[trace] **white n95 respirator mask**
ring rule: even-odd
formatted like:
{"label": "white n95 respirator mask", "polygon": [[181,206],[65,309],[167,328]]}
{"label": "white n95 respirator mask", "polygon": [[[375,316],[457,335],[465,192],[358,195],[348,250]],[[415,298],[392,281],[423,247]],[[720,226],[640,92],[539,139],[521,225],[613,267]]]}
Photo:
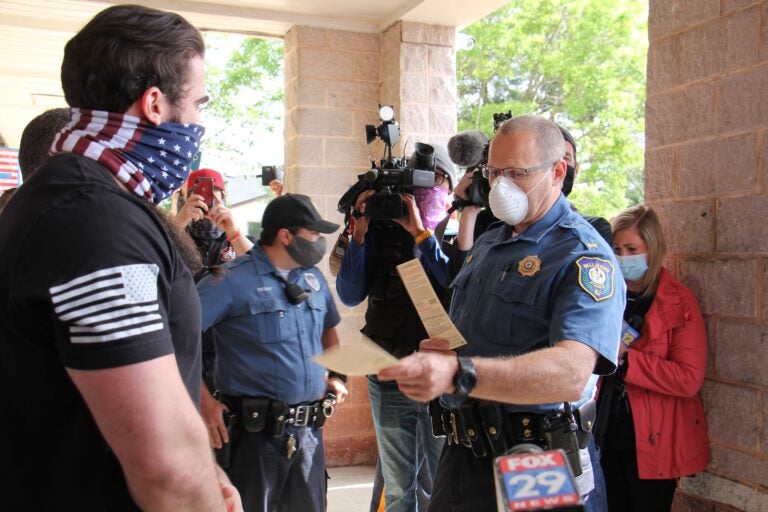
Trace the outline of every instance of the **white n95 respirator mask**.
{"label": "white n95 respirator mask", "polygon": [[523,190],[510,179],[504,176],[500,176],[495,179],[489,195],[489,205],[493,213],[497,218],[510,225],[516,225],[524,219],[528,210],[528,196]]}

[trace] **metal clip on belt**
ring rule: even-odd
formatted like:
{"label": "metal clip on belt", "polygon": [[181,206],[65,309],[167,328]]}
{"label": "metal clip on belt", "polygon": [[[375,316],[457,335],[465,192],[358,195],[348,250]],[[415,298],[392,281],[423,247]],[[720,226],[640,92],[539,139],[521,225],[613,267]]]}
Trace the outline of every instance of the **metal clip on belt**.
{"label": "metal clip on belt", "polygon": [[314,424],[317,418],[317,413],[318,405],[298,405],[289,409],[285,423],[291,425],[298,427],[304,427]]}

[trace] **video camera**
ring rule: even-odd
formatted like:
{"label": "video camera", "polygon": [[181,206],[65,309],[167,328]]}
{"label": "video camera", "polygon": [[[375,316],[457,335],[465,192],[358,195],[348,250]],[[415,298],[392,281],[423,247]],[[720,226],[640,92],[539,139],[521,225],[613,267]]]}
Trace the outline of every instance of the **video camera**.
{"label": "video camera", "polygon": [[414,188],[434,187],[434,173],[435,167],[434,148],[429,144],[416,143],[414,156],[409,162],[404,158],[392,157],[392,146],[400,139],[400,125],[395,121],[394,108],[389,105],[379,105],[379,114],[382,124],[378,126],[366,125],[366,137],[368,145],[378,138],[382,140],[385,146],[383,158],[377,162],[373,160],[369,171],[358,176],[358,182],[349,189],[339,200],[338,211],[345,214],[345,222],[350,214],[358,216],[358,212],[352,210],[358,197],[364,190],[373,190],[377,192],[366,201],[366,215],[373,220],[389,220],[399,218],[407,214],[407,208],[400,195],[404,192],[412,192]]}

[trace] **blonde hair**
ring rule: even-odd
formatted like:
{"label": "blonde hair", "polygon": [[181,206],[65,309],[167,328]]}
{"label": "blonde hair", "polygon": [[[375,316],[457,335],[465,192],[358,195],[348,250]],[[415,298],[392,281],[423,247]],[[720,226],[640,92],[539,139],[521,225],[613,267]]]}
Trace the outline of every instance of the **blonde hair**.
{"label": "blonde hair", "polygon": [[645,243],[648,249],[647,258],[648,270],[640,281],[643,289],[641,296],[646,297],[653,295],[658,287],[663,260],[666,253],[666,245],[661,224],[655,210],[651,207],[640,204],[624,210],[611,220],[612,232],[614,236],[620,231],[635,228]]}

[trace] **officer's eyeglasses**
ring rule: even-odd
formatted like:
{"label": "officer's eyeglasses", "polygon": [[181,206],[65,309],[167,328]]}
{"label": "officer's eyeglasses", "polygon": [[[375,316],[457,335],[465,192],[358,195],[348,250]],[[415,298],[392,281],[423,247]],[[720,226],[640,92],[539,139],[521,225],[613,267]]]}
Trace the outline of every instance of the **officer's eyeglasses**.
{"label": "officer's eyeglasses", "polygon": [[513,167],[507,168],[498,168],[486,165],[482,167],[482,175],[488,179],[495,179],[501,176],[504,176],[514,181],[523,181],[527,179],[529,175],[547,169],[562,159],[558,159],[547,163],[528,168],[517,168]]}
{"label": "officer's eyeglasses", "polygon": [[444,184],[447,178],[446,174],[436,170],[435,172],[434,170],[434,186],[440,186]]}

